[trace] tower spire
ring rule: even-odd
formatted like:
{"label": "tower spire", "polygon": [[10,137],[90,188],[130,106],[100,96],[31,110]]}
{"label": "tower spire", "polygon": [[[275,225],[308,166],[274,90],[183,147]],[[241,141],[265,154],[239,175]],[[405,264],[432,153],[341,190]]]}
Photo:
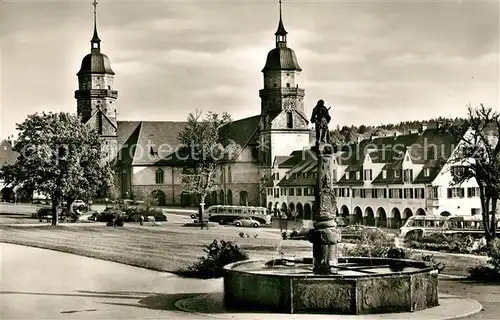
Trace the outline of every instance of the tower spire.
{"label": "tower spire", "polygon": [[276,38],[276,47],[286,47],[286,38],[287,32],[284,27],[283,23],[282,14],[282,2],[283,1],[279,0],[279,16],[280,14],[279,22],[277,30],[275,34]]}
{"label": "tower spire", "polygon": [[93,2],[92,4],[94,8],[93,12],[94,20],[94,31],[93,36],[91,40],[91,50],[94,51],[99,51],[100,49],[100,43],[101,41],[99,37],[98,36],[97,29],[97,25],[96,10],[98,2],[95,0],[93,0]]}

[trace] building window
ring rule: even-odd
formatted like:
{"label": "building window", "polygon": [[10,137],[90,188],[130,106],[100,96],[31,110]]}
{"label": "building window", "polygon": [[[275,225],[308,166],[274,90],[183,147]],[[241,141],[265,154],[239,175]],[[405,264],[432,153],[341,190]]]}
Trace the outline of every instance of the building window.
{"label": "building window", "polygon": [[158,153],[156,149],[156,146],[151,146],[150,149],[150,155],[153,156],[158,156]]}
{"label": "building window", "polygon": [[471,215],[477,215],[481,213],[481,209],[477,208],[471,208]]}
{"label": "building window", "polygon": [[385,170],[382,170],[382,177],[383,179],[387,179],[387,170],[383,169]]}
{"label": "building window", "polygon": [[111,90],[111,86],[109,84],[108,86],[108,90]]}
{"label": "building window", "polygon": [[345,173],[345,176],[348,181],[350,179],[350,175],[348,171]]}
{"label": "building window", "polygon": [[370,169],[365,169],[364,172],[364,180],[372,180],[372,170]]}
{"label": "building window", "polygon": [[304,178],[307,178],[308,176],[308,174],[307,173],[303,173]]}
{"label": "building window", "polygon": [[160,168],[156,170],[156,173],[155,178],[156,184],[163,184],[164,182],[164,171]]}
{"label": "building window", "polygon": [[294,196],[295,194],[295,189],[293,188],[289,188],[289,196]]}
{"label": "building window", "polygon": [[232,183],[232,177],[231,168],[229,165],[227,172],[227,177],[228,183]]}
{"label": "building window", "polygon": [[424,190],[426,189],[423,188],[415,188],[415,198],[418,199],[423,199],[425,198],[425,194]]}
{"label": "building window", "polygon": [[430,172],[429,168],[424,168],[424,176],[427,177],[430,175]]}
{"label": "building window", "polygon": [[464,188],[461,188],[456,187],[452,188],[448,188],[447,191],[447,198],[463,198],[464,196]]}
{"label": "building window", "polygon": [[411,199],[415,198],[412,196],[414,196],[413,192],[414,190],[409,188],[405,188],[404,191],[404,198],[407,199]]}
{"label": "building window", "polygon": [[292,112],[287,112],[286,117],[287,115],[287,128],[293,128],[293,116]]}
{"label": "building window", "polygon": [[360,171],[356,171],[356,179],[359,180],[360,179],[360,175],[361,175]]}
{"label": "building window", "polygon": [[429,195],[428,193],[429,199],[438,199],[439,197],[439,187],[436,186],[429,189]]}
{"label": "building window", "polygon": [[336,170],[333,170],[332,173],[332,182],[336,182],[337,180]]}
{"label": "building window", "polygon": [[468,188],[467,189],[467,197],[470,198],[479,197],[480,193],[478,192],[480,191],[478,187],[470,187]]}
{"label": "building window", "polygon": [[404,172],[404,182],[412,182],[413,180],[413,170],[411,169],[405,169]]}
{"label": "building window", "polygon": [[290,83],[286,83],[286,87],[289,88],[290,87]]}
{"label": "building window", "polygon": [[296,196],[302,196],[302,188],[297,188],[296,191]]}
{"label": "building window", "polygon": [[310,195],[309,192],[309,188],[304,188],[304,196],[309,196]]}
{"label": "building window", "polygon": [[395,178],[399,178],[400,177],[400,173],[399,170],[394,170],[394,176]]}

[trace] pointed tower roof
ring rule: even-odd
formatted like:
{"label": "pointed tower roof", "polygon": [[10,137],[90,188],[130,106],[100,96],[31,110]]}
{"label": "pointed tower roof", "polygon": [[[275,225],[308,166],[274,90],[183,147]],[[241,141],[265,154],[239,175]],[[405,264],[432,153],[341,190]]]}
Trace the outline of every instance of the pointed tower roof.
{"label": "pointed tower roof", "polygon": [[99,37],[98,38],[97,27],[96,11],[96,7],[98,3],[96,0],[94,0],[93,4],[94,8],[94,31],[93,36],[91,40],[91,43],[100,43],[101,41]]}
{"label": "pointed tower roof", "polygon": [[93,0],[94,12],[94,29],[93,36],[91,40],[91,52],[84,57],[82,61],[80,70],[76,75],[91,74],[109,74],[113,75],[115,74],[111,68],[109,58],[105,54],[101,53],[100,46],[101,41],[98,35],[97,28],[96,9],[98,2],[95,0]]}
{"label": "pointed tower roof", "polygon": [[287,40],[286,38],[287,32],[284,27],[282,16],[281,0],[279,0],[279,6],[280,16],[277,30],[275,34],[276,38],[276,47],[268,53],[265,66],[261,72],[290,70],[291,71],[300,71],[302,70],[299,65],[296,56],[294,52],[291,48],[287,47]]}
{"label": "pointed tower roof", "polygon": [[284,36],[288,33],[287,32],[284,27],[282,16],[282,4],[281,0],[279,0],[279,11],[280,15],[279,22],[277,30],[275,34],[277,36]]}

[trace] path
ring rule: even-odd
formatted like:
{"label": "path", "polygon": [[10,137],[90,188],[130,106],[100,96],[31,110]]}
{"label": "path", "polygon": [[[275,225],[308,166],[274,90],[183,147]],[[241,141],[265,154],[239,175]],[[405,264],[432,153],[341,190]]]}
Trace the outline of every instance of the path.
{"label": "path", "polygon": [[174,307],[175,300],[188,296],[193,293],[221,291],[221,280],[200,280],[182,279],[173,275],[75,255],[28,247],[0,243],[0,272],[2,279],[0,298],[0,319],[168,319],[202,319],[203,317],[176,311]]}
{"label": "path", "polygon": [[[216,318],[251,319],[289,319],[291,315],[237,314],[221,314],[214,310],[208,314],[181,312],[178,307],[197,312],[193,308],[209,309],[214,308],[206,304],[209,300],[199,300],[202,293],[209,293],[219,296],[222,289],[222,280],[183,279],[171,274],[153,271],[85,257],[42,249],[0,243],[0,273],[2,277],[0,296],[0,319],[165,319],[211,319]],[[462,301],[471,306],[471,301],[449,297],[440,301],[448,314],[458,314],[465,311]],[[432,308],[420,313],[406,314],[398,314],[396,318],[437,319],[437,311]],[[351,317],[347,316],[294,315],[293,318],[304,319],[373,319],[372,316]],[[394,319],[394,315],[377,315],[379,319]],[[217,299],[215,307],[221,302]]]}

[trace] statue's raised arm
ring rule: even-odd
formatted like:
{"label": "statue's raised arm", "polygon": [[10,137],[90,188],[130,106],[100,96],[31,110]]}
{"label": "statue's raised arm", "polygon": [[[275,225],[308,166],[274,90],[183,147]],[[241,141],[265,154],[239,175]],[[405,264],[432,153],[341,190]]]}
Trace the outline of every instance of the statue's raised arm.
{"label": "statue's raised arm", "polygon": [[315,124],[316,134],[316,145],[319,145],[321,143],[328,143],[329,141],[328,129],[328,125],[331,120],[329,113],[329,108],[327,109],[325,105],[323,100],[319,100],[313,110],[311,119],[311,123]]}

